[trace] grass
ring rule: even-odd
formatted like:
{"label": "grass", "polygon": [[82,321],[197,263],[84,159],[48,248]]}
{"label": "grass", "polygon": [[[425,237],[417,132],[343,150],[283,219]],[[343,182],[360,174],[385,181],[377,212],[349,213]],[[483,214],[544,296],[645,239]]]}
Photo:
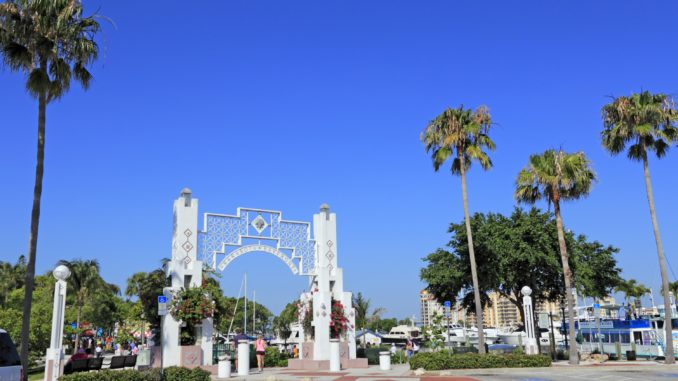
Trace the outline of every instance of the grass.
{"label": "grass", "polygon": [[29,374],[28,376],[28,380],[31,381],[36,381],[43,380],[44,378],[44,372],[39,372],[41,373],[37,373]]}

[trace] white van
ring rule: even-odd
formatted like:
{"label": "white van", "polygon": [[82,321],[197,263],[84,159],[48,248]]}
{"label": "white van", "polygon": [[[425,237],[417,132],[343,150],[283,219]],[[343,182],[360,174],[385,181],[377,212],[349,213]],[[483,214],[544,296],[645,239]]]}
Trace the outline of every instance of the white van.
{"label": "white van", "polygon": [[22,377],[22,368],[19,355],[18,354],[16,348],[9,335],[5,330],[0,329],[0,380],[5,381],[21,381]]}

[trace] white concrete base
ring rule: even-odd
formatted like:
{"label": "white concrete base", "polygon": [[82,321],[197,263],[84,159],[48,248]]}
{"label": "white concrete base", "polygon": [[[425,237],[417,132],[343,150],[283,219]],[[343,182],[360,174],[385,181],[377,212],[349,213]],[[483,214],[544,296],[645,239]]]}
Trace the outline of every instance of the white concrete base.
{"label": "white concrete base", "polygon": [[341,371],[341,361],[340,344],[339,340],[335,339],[330,339],[330,372],[337,372]]}
{"label": "white concrete base", "polygon": [[250,362],[249,349],[249,342],[246,340],[241,340],[238,345],[238,359],[237,357],[238,367],[237,372],[238,376],[248,376],[249,374]]}
{"label": "white concrete base", "polygon": [[387,371],[391,369],[391,356],[390,352],[386,351],[383,351],[379,353],[379,360],[380,370],[385,371]]}
{"label": "white concrete base", "polygon": [[219,361],[218,366],[218,373],[217,377],[220,378],[230,378],[231,376],[231,364],[230,360],[225,360],[227,361]]}

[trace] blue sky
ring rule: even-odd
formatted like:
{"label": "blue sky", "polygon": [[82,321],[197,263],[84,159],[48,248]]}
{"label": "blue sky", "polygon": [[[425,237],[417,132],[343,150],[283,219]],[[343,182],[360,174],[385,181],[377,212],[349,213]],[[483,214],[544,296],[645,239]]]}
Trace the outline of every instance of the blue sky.
{"label": "blue sky", "polygon": [[[391,316],[418,315],[419,271],[422,257],[448,241],[447,225],[463,219],[459,179],[444,171],[435,174],[418,138],[426,123],[448,106],[487,104],[496,122],[494,168],[487,173],[475,168],[469,176],[470,210],[510,213],[515,204],[512,195],[515,177],[530,155],[554,147],[587,152],[600,178],[588,199],[562,205],[566,227],[622,249],[617,258],[625,274],[658,289],[659,273],[640,164],[608,155],[600,146],[601,106],[615,96],[642,90],[677,93],[676,2],[556,1],[368,1],[208,1],[193,3],[118,0],[85,2],[87,9],[109,16],[116,25],[104,24],[101,57],[92,69],[96,79],[88,93],[75,87],[64,99],[48,107],[46,168],[37,267],[40,273],[52,268],[58,259],[98,258],[105,279],[122,285],[131,273],[156,268],[161,258],[171,256],[172,201],[186,185],[200,201],[201,212],[234,213],[238,206],[282,210],[284,218],[309,221],[321,203],[327,202],[338,215],[339,260],[348,289],[362,292]],[[0,224],[0,260],[13,261],[27,250],[35,158],[37,104],[25,93],[22,76],[4,69],[0,71],[1,149],[3,197]],[[244,271],[260,301],[277,312],[303,290],[307,280],[293,276],[282,262],[265,253],[242,256],[221,274],[225,294],[236,295]],[[675,148],[666,159],[650,163],[660,226],[669,263],[678,271],[678,205],[673,200],[678,152]]]}

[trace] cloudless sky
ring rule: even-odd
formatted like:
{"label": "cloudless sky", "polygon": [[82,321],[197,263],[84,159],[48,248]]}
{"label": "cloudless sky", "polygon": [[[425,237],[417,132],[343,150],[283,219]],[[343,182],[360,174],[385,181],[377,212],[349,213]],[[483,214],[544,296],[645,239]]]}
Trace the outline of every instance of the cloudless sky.
{"label": "cloudless sky", "polygon": [[[678,33],[675,27],[678,4],[672,1],[218,1],[91,1],[84,1],[88,12],[99,11],[115,23],[103,23],[100,60],[91,68],[96,79],[87,93],[76,86],[60,101],[48,106],[45,177],[36,271],[49,271],[59,259],[98,258],[105,280],[122,285],[134,271],[150,271],[171,255],[172,203],[183,187],[190,187],[203,212],[234,213],[238,206],[280,210],[287,219],[310,221],[322,203],[328,203],[338,217],[338,260],[345,273],[345,288],[361,292],[393,317],[419,315],[418,294],[424,284],[418,279],[423,257],[448,241],[447,224],[463,220],[459,179],[445,170],[435,173],[418,137],[427,122],[449,106],[488,106],[497,125],[491,133],[497,145],[491,172],[473,168],[468,183],[471,211],[512,212],[514,179],[530,155],[552,147],[587,152],[600,179],[589,198],[563,205],[565,227],[621,249],[617,257],[625,277],[632,277],[658,290],[660,280],[641,164],[607,154],[600,145],[601,107],[613,97],[643,90],[675,94],[678,89]],[[0,260],[14,262],[27,248],[35,162],[37,103],[24,92],[24,75],[0,69],[0,152],[2,196],[0,203]],[[236,296],[244,271],[259,300],[277,313],[304,290],[307,280],[293,275],[282,261],[261,252],[240,257],[221,274],[225,294]],[[674,148],[664,160],[650,162],[659,222],[669,263],[678,271],[678,206],[675,197],[678,150]]]}

